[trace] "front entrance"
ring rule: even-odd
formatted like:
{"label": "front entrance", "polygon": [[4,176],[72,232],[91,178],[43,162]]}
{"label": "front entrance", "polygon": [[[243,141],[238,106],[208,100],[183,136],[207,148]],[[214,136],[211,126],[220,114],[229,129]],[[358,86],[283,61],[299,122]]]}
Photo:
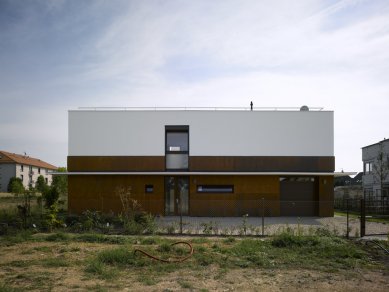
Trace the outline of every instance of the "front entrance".
{"label": "front entrance", "polygon": [[165,177],[165,215],[188,215],[189,207],[189,177],[174,176]]}

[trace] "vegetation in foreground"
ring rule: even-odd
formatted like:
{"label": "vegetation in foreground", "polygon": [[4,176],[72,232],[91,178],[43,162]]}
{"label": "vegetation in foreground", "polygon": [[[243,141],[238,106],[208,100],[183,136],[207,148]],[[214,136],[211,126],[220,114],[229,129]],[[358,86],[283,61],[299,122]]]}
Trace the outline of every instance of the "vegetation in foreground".
{"label": "vegetation in foreground", "polygon": [[[315,235],[307,236],[297,235],[291,232],[285,232],[274,237],[266,239],[243,239],[234,237],[220,238],[208,238],[202,237],[186,239],[194,246],[194,255],[183,263],[162,263],[134,252],[135,249],[141,249],[163,259],[175,258],[187,255],[188,249],[183,245],[171,245],[178,239],[158,236],[126,236],[95,234],[94,233],[80,234],[55,233],[49,234],[33,234],[25,231],[13,236],[0,237],[0,265],[2,272],[0,276],[0,291],[39,290],[49,290],[72,278],[69,288],[96,289],[96,282],[99,286],[99,290],[112,290],[132,286],[134,282],[140,287],[157,285],[168,277],[174,278],[177,273],[183,277],[177,277],[176,285],[182,289],[206,289],[187,275],[197,278],[209,277],[209,271],[212,270],[213,281],[225,282],[227,273],[239,270],[255,270],[270,274],[280,271],[302,270],[335,275],[341,275],[348,278],[358,278],[363,271],[383,271],[388,273],[389,269],[380,258],[381,252],[371,246],[337,237],[324,231]],[[388,243],[382,243],[388,248]]]}

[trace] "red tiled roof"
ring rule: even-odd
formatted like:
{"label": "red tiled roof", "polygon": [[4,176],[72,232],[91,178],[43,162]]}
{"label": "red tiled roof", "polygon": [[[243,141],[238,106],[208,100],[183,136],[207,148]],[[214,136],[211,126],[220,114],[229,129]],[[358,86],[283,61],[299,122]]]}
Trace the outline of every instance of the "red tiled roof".
{"label": "red tiled roof", "polygon": [[0,163],[16,163],[25,165],[29,165],[38,167],[43,168],[55,170],[57,169],[57,167],[41,160],[39,159],[13,153],[11,153],[4,151],[0,151]]}

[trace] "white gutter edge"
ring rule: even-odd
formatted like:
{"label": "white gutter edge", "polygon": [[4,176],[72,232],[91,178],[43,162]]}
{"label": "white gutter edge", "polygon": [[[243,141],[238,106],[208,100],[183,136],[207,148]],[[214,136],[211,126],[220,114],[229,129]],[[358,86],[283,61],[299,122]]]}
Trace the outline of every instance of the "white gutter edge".
{"label": "white gutter edge", "polygon": [[274,175],[279,176],[285,175],[286,176],[331,176],[338,177],[350,175],[356,175],[358,172],[174,172],[166,171],[164,172],[54,172],[50,174],[55,175],[148,175],[177,176],[200,175],[257,175],[270,176]]}

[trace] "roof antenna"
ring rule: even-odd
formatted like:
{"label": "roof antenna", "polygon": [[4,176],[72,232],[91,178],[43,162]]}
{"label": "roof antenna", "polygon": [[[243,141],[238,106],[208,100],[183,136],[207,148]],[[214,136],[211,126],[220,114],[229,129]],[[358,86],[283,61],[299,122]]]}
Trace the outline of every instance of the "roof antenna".
{"label": "roof antenna", "polygon": [[251,100],[250,104],[250,108],[252,112],[253,110],[253,102]]}

